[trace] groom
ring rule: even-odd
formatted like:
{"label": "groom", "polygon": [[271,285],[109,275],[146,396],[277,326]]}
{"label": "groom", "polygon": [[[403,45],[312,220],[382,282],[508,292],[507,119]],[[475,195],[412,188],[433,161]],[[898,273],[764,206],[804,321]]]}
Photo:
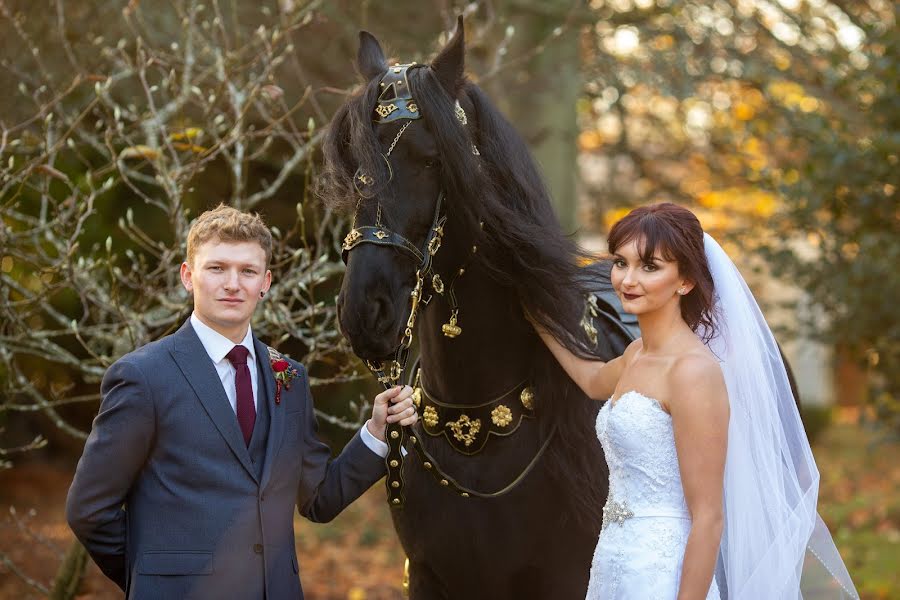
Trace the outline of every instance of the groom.
{"label": "groom", "polygon": [[187,260],[181,266],[181,282],[193,296],[193,315],[177,332],[120,358],[106,372],[102,385],[102,402],[70,488],[66,506],[68,523],[103,572],[123,589],[128,599],[207,599],[274,600],[302,598],[293,529],[294,506],[313,522],[329,521],[385,474],[382,457],[388,452],[382,437],[386,422],[415,423],[410,388],[394,388],[376,396],[371,418],[334,461],[327,446],[319,441],[307,373],[303,366],[278,354],[254,337],[249,325],[255,308],[270,286],[271,234],[260,218],[222,205],[201,215],[191,226],[187,242]]}

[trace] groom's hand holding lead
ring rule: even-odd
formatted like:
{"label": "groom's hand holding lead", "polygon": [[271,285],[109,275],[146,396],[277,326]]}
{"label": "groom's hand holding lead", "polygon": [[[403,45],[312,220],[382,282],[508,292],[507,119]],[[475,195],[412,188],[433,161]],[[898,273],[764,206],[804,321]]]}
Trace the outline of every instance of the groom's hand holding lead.
{"label": "groom's hand holding lead", "polygon": [[382,392],[375,397],[372,412],[372,417],[366,424],[368,431],[379,441],[385,442],[385,429],[387,424],[399,422],[401,426],[412,426],[417,420],[417,415],[412,398],[413,390],[409,385],[404,386],[395,386]]}

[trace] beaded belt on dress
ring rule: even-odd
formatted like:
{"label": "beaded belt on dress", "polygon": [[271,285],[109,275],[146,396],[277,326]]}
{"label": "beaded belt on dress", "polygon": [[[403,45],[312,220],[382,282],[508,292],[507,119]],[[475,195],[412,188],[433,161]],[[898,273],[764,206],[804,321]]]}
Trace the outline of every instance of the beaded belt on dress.
{"label": "beaded belt on dress", "polygon": [[610,498],[607,502],[603,509],[603,518],[602,527],[605,528],[609,523],[614,522],[621,525],[626,520],[633,517],[664,517],[686,519],[690,520],[690,513],[683,509],[663,507],[639,507],[632,509],[623,501],[619,502]]}

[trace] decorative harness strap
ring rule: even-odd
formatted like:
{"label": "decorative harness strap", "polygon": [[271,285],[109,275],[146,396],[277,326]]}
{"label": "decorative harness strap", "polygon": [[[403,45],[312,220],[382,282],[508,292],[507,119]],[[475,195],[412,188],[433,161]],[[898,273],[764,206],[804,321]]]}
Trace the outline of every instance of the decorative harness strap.
{"label": "decorative harness strap", "polygon": [[[523,417],[534,418],[534,391],[524,380],[509,391],[490,401],[477,405],[460,405],[441,402],[428,395],[421,383],[421,370],[417,361],[413,368],[414,376],[414,403],[417,409],[424,405],[422,427],[426,434],[433,436],[445,435],[453,448],[462,454],[471,455],[477,454],[486,443],[490,433],[502,436],[510,435],[517,430]],[[440,485],[462,497],[496,498],[508,493],[526,478],[546,451],[557,430],[555,424],[535,455],[518,476],[501,489],[491,492],[478,491],[460,484],[445,472],[421,442],[421,438],[415,434],[409,435],[409,440],[426,470],[430,472]],[[453,422],[445,422],[453,431],[452,437],[438,427],[439,423],[431,422],[429,409],[442,410],[434,413],[440,422],[440,414],[451,414],[455,411],[465,411]],[[467,414],[480,414],[479,411],[490,415],[490,425],[483,429],[473,430],[473,422],[480,422],[480,417],[473,419]],[[468,432],[463,433],[461,428],[453,428],[461,422],[468,423]],[[478,444],[477,449],[469,449],[467,443]],[[517,393],[519,401],[507,401]],[[402,461],[388,467],[402,467]],[[484,431],[480,437],[477,431]]]}
{"label": "decorative harness strap", "polygon": [[475,455],[485,447],[491,435],[503,437],[511,435],[518,429],[524,418],[535,419],[533,389],[527,385],[527,380],[520,382],[508,391],[494,399],[477,405],[464,405],[441,402],[428,393],[421,379],[421,370],[416,363],[415,368],[413,401],[422,418],[422,428],[430,437],[443,437],[456,451],[466,455]]}
{"label": "decorative harness strap", "polygon": [[[421,251],[404,237],[386,228],[379,226],[359,226],[351,230],[343,240],[342,253],[345,257],[350,250],[363,243],[370,243],[383,246],[392,246],[397,248],[409,255],[421,265],[425,263],[425,257]],[[436,234],[431,238],[438,241],[443,232],[432,231]]]}
{"label": "decorative harness strap", "polygon": [[[502,496],[508,493],[520,484],[534,468],[549,446],[557,431],[555,424],[539,449],[520,474],[503,487],[493,492],[483,492],[462,485],[446,473],[421,442],[421,438],[414,434],[408,437],[413,449],[419,457],[425,469],[430,472],[440,485],[464,498],[475,497],[488,499]],[[532,388],[527,386],[522,382],[511,391],[491,401],[475,406],[468,406],[467,409],[478,408],[484,409],[492,405],[503,406],[498,403],[520,389],[519,401],[533,416],[534,406],[534,396]],[[430,402],[440,406],[452,407],[457,405],[440,402],[427,396],[420,384],[420,370],[418,362],[414,365],[415,379],[414,402],[418,407],[420,403]],[[427,434],[432,435],[428,430],[428,423],[423,425]],[[451,443],[453,448],[459,450],[457,446]],[[426,404],[426,410],[432,404]],[[402,466],[401,462],[395,466]]]}
{"label": "decorative harness strap", "polygon": [[[443,471],[430,453],[425,449],[416,435],[410,435],[409,440],[414,450],[422,461],[424,467],[439,481],[440,485],[456,493],[462,497],[467,498],[472,496],[482,498],[494,498],[502,496],[509,492],[525,479],[539,461],[555,436],[557,429],[555,424],[538,451],[522,472],[506,486],[494,492],[481,492],[462,485]],[[396,503],[394,497],[391,501],[393,506],[398,507],[402,506],[402,500]],[[393,465],[389,464],[389,468],[393,467],[398,468],[401,464]],[[392,489],[400,489],[399,485]]]}

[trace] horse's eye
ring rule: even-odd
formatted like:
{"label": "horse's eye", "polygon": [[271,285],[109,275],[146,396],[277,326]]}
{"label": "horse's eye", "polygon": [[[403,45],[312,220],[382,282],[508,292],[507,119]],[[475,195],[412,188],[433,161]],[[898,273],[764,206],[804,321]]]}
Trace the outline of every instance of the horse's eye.
{"label": "horse's eye", "polygon": [[438,166],[440,162],[436,159],[426,159],[424,163],[425,167],[428,168],[434,168]]}

